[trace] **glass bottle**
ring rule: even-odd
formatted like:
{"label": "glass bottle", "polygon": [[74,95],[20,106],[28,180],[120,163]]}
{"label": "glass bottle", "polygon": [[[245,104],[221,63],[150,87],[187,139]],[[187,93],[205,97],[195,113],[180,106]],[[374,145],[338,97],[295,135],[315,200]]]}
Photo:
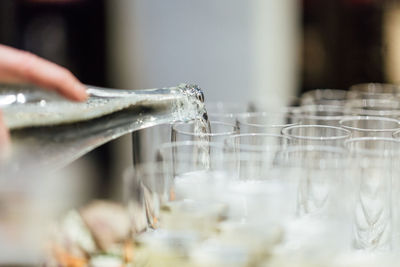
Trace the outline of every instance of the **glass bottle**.
{"label": "glass bottle", "polygon": [[55,93],[24,86],[18,86],[4,85],[0,86],[0,108],[3,114],[5,122],[11,131],[11,145],[8,153],[0,162],[0,170],[19,170],[25,168],[30,164],[54,169],[62,167],[97,147],[109,141],[131,132],[151,126],[179,121],[185,121],[207,117],[204,107],[204,95],[198,86],[182,84],[175,87],[156,89],[132,90],[121,90],[88,86],[87,90],[89,97],[86,102],[72,102],[61,97]]}

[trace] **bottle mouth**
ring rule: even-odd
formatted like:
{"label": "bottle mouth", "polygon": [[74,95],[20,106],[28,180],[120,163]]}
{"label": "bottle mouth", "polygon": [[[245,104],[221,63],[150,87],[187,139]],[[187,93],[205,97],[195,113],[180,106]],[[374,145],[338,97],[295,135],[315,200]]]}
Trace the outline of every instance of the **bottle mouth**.
{"label": "bottle mouth", "polygon": [[181,84],[179,86],[186,95],[193,96],[197,99],[203,103],[204,103],[204,94],[199,86],[194,84]]}

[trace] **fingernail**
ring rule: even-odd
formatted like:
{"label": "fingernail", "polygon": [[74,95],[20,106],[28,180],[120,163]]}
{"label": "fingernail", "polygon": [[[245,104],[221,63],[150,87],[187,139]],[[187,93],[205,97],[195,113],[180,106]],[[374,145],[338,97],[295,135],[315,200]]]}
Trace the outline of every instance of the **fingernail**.
{"label": "fingernail", "polygon": [[82,84],[81,83],[77,83],[75,86],[74,91],[75,94],[74,95],[76,99],[76,100],[81,101],[85,101],[88,97],[88,95],[86,91],[86,87]]}

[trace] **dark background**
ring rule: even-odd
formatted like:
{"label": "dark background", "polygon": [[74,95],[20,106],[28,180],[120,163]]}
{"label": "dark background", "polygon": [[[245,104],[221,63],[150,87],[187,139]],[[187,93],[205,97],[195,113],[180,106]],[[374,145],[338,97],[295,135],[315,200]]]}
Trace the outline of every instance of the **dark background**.
{"label": "dark background", "polygon": [[[360,0],[302,0],[302,58],[300,92],[316,88],[340,88],[345,89],[356,83],[369,81],[380,82],[385,81],[383,66],[383,59],[385,55],[385,46],[383,40],[383,21],[384,5],[388,1]],[[0,5],[0,43],[23,49],[28,50],[68,68],[85,83],[102,86],[107,86],[106,59],[106,24],[105,0],[1,0]]]}
{"label": "dark background", "polygon": [[[72,0],[46,1],[0,0],[0,43],[29,51],[69,69],[85,84],[108,87],[106,69],[106,31],[105,0]],[[98,189],[93,191],[98,193],[97,197],[105,197],[109,194],[110,172],[110,144],[105,144],[85,156],[95,163],[99,178]]]}
{"label": "dark background", "polygon": [[302,16],[303,50],[302,82],[301,91],[309,90],[315,88],[336,88],[345,89],[354,84],[366,82],[385,82],[383,61],[386,54],[383,35],[383,15],[388,1],[358,0],[304,0]]}

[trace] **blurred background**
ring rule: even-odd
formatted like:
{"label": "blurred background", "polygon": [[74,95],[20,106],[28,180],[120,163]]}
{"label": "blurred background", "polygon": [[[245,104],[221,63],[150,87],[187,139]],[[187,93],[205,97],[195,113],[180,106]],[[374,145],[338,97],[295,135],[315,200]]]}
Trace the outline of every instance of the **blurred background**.
{"label": "blurred background", "polygon": [[[46,0],[1,0],[0,5],[0,43],[29,51],[69,68],[83,83],[107,87],[137,89],[173,86],[183,82],[196,83],[202,87],[207,101],[244,102],[254,101],[266,108],[286,105],[288,99],[310,89],[321,88],[334,88],[345,89],[353,84],[361,82],[400,82],[400,6],[398,1],[368,0],[235,0],[201,0]],[[109,198],[120,199],[120,183],[123,170],[132,163],[130,135],[96,149],[70,166],[68,178],[62,181],[66,197],[64,207],[78,206],[94,198]]]}

